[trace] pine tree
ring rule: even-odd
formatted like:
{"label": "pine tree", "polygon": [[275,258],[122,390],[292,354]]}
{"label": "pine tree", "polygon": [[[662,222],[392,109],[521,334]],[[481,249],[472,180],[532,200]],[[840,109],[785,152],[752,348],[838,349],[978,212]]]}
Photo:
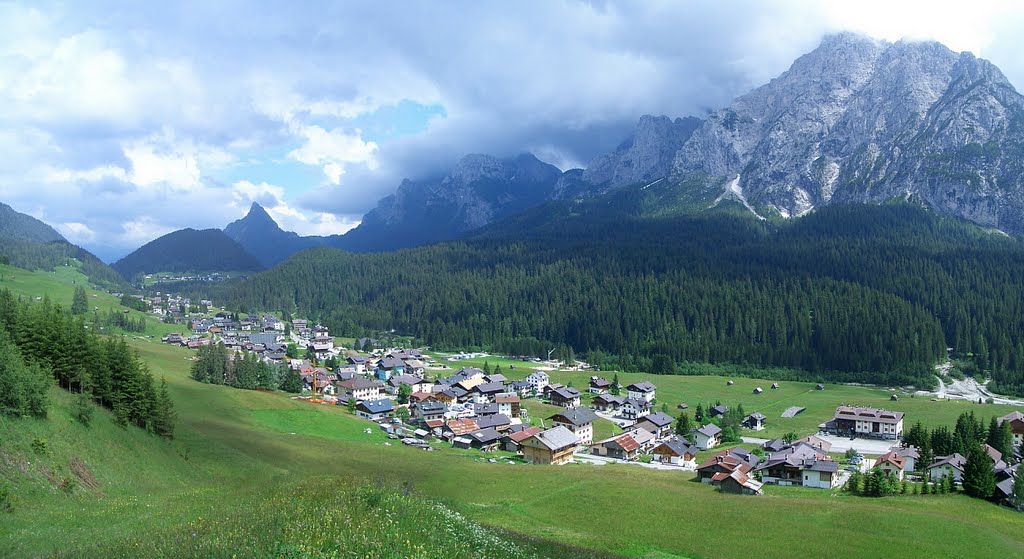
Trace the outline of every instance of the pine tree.
{"label": "pine tree", "polygon": [[1013,454],[1013,434],[1009,422],[1003,422],[1000,424],[996,418],[992,416],[988,432],[987,444],[1000,452],[1005,460],[1011,458]]}
{"label": "pine tree", "polygon": [[407,384],[403,383],[399,385],[397,399],[399,404],[407,404],[412,393],[412,387]]}
{"label": "pine tree", "polygon": [[291,393],[302,393],[303,383],[300,373],[296,370],[290,368],[281,375],[280,390]]}
{"label": "pine tree", "polygon": [[620,395],[621,391],[621,387],[620,386],[618,373],[616,372],[614,375],[609,392],[613,395]]}
{"label": "pine tree", "polygon": [[675,426],[675,434],[685,438],[689,436],[693,428],[691,420],[688,414],[685,411],[680,413]]}
{"label": "pine tree", "polygon": [[973,497],[987,499],[991,497],[995,490],[996,480],[992,462],[989,456],[979,445],[975,445],[969,452],[966,465],[964,471],[962,484],[965,493]]}
{"label": "pine tree", "polygon": [[86,291],[83,287],[79,286],[75,288],[71,308],[72,315],[83,315],[87,313],[88,309],[88,303]]}
{"label": "pine tree", "polygon": [[704,409],[702,405],[698,403],[695,410],[694,415],[694,420],[699,424],[703,424],[705,417]]}
{"label": "pine tree", "polygon": [[155,434],[167,438],[173,438],[176,413],[173,406],[173,402],[170,396],[166,379],[162,378],[159,390],[157,391],[153,414],[152,429]]}

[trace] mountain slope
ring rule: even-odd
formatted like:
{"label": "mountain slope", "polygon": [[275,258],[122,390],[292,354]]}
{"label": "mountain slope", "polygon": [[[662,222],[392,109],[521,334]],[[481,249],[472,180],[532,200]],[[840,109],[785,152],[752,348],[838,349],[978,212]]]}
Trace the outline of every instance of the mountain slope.
{"label": "mountain slope", "polygon": [[191,229],[182,229],[168,234],[148,243],[115,263],[112,267],[126,278],[130,279],[139,274],[162,272],[192,272],[197,273],[239,271],[255,271],[263,268],[258,260],[250,254],[237,242],[218,229],[197,230]]}
{"label": "mountain slope", "polygon": [[264,267],[271,267],[283,261],[292,255],[308,248],[327,244],[332,238],[313,236],[302,237],[296,233],[282,230],[264,208],[257,203],[253,203],[246,216],[229,224],[224,229],[225,234],[240,244],[244,249],[257,258]]}
{"label": "mountain slope", "polygon": [[532,155],[526,154],[514,158],[502,160],[488,155],[465,155],[451,172],[440,180],[403,181],[396,193],[381,200],[375,209],[367,214],[360,225],[331,244],[352,251],[390,250],[454,238],[462,234],[550,199],[561,174],[557,168],[542,162]]}
{"label": "mountain slope", "polygon": [[52,270],[58,266],[63,266],[76,261],[81,265],[82,271],[92,282],[110,288],[129,289],[121,276],[88,251],[69,242],[50,226],[28,215],[19,213],[6,204],[0,203],[0,260],[5,260],[15,266],[30,270]]}
{"label": "mountain slope", "polygon": [[1024,99],[992,64],[966,53],[958,54],[935,42],[882,42],[849,33],[827,37],[817,49],[797,59],[789,70],[767,84],[735,100],[729,107],[711,115],[695,132],[676,155],[672,170],[675,180],[696,182],[700,189],[740,201],[761,212],[793,217],[834,202],[880,203],[893,199],[912,199],[943,212],[1016,234],[1024,234]]}

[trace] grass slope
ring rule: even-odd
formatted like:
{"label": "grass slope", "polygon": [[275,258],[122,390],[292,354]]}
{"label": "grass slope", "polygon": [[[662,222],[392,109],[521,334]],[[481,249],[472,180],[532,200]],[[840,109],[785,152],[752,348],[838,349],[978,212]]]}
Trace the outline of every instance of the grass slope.
{"label": "grass slope", "polygon": [[[418,544],[445,543],[449,529],[460,539],[464,524],[447,525],[448,508],[486,526],[503,527],[526,551],[556,557],[615,555],[637,557],[741,557],[756,549],[761,557],[876,555],[898,549],[901,557],[971,556],[1004,558],[1017,555],[1024,546],[1024,516],[963,496],[859,498],[817,490],[769,487],[766,496],[757,498],[724,495],[683,473],[614,465],[547,467],[483,462],[477,452],[425,452],[394,444],[340,407],[308,405],[280,395],[200,384],[188,379],[189,351],[143,340],[132,341],[156,375],[166,377],[179,412],[178,437],[171,442],[113,426],[103,411],[89,430],[70,421],[68,395],[60,394],[48,420],[4,418],[0,424],[0,476],[14,486],[15,510],[0,521],[0,556],[215,556],[275,554],[294,557],[345,556],[350,547],[372,557],[416,556],[400,541],[383,549],[366,540],[388,538],[379,521],[390,518],[397,522],[397,536]],[[65,466],[73,456],[88,466],[99,485],[90,491],[79,485],[69,494],[60,489],[60,479],[74,473]],[[432,502],[399,504],[389,486],[430,497]],[[678,378],[694,390],[714,388],[712,378]],[[654,379],[673,398],[686,396],[687,385],[680,383],[676,397],[663,376]],[[36,456],[30,443],[37,438],[47,439],[48,454]],[[451,552],[427,548],[420,556],[458,556]],[[385,487],[379,492],[351,487],[368,485]],[[57,482],[50,481],[45,468],[55,469]],[[361,509],[379,522],[366,524]],[[345,521],[362,528],[346,532]],[[367,508],[364,493],[377,507]]]}

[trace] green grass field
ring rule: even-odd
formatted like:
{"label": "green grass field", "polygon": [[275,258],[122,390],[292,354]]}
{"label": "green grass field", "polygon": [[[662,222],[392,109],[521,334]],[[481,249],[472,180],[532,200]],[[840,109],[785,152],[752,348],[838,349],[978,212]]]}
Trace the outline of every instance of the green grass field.
{"label": "green grass field", "polygon": [[[151,341],[131,340],[156,375],[166,377],[179,414],[176,440],[167,442],[135,430],[120,430],[103,411],[88,429],[70,420],[70,397],[54,389],[56,400],[48,420],[0,418],[0,478],[12,488],[14,511],[0,516],[0,556],[231,556],[223,549],[259,551],[278,537],[305,550],[290,557],[327,556],[333,539],[311,543],[288,532],[320,516],[298,519],[277,510],[324,516],[332,513],[329,504],[302,505],[301,499],[322,499],[336,488],[366,485],[401,488],[437,501],[477,522],[509,531],[511,538],[535,542],[545,554],[557,557],[612,555],[634,557],[744,557],[755,551],[761,557],[871,556],[897,552],[899,557],[1014,557],[1024,548],[1024,515],[959,495],[870,499],[808,489],[768,487],[764,497],[727,496],[683,473],[617,465],[545,467],[481,461],[480,453],[442,449],[430,453],[393,443],[340,407],[305,404],[286,396],[196,383],[187,377],[191,352]],[[783,383],[783,390],[762,400],[772,411],[790,405],[784,400],[808,401],[806,414],[820,413],[842,397],[885,398],[884,390],[829,386],[829,391],[801,395],[795,383]],[[724,389],[724,378],[651,377],[663,398],[694,403]],[[935,421],[954,415],[956,404],[924,401],[904,403]],[[84,465],[97,481],[91,490],[78,481],[69,492],[60,489],[64,478],[75,476],[71,463]],[[737,402],[752,399],[745,379],[736,379]],[[353,534],[338,529],[338,538],[383,537],[380,532]],[[579,386],[589,374],[555,373]],[[47,454],[36,454],[32,440],[47,439]],[[809,417],[798,420],[809,426],[818,420]],[[338,507],[346,506],[349,497],[338,497]],[[191,542],[192,532],[209,541]]]}

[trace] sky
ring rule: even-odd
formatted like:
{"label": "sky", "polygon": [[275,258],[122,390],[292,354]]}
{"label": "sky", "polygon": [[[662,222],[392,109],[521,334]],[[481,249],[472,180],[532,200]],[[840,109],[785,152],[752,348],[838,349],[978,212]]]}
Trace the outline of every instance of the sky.
{"label": "sky", "polygon": [[796,57],[813,49],[827,32],[854,31],[887,40],[937,40],[958,51],[967,50],[996,63],[1019,90],[1024,84],[1023,2],[995,0],[964,2],[836,1],[530,1],[508,2],[351,0],[343,2],[0,2],[0,201],[51,224],[71,240],[110,262],[162,234],[181,228],[221,228],[259,201],[283,228],[305,235],[345,233],[405,178],[439,177],[465,153],[486,153],[509,157],[527,151],[563,169],[579,167],[622,142],[641,115],[702,116],[784,71]]}

